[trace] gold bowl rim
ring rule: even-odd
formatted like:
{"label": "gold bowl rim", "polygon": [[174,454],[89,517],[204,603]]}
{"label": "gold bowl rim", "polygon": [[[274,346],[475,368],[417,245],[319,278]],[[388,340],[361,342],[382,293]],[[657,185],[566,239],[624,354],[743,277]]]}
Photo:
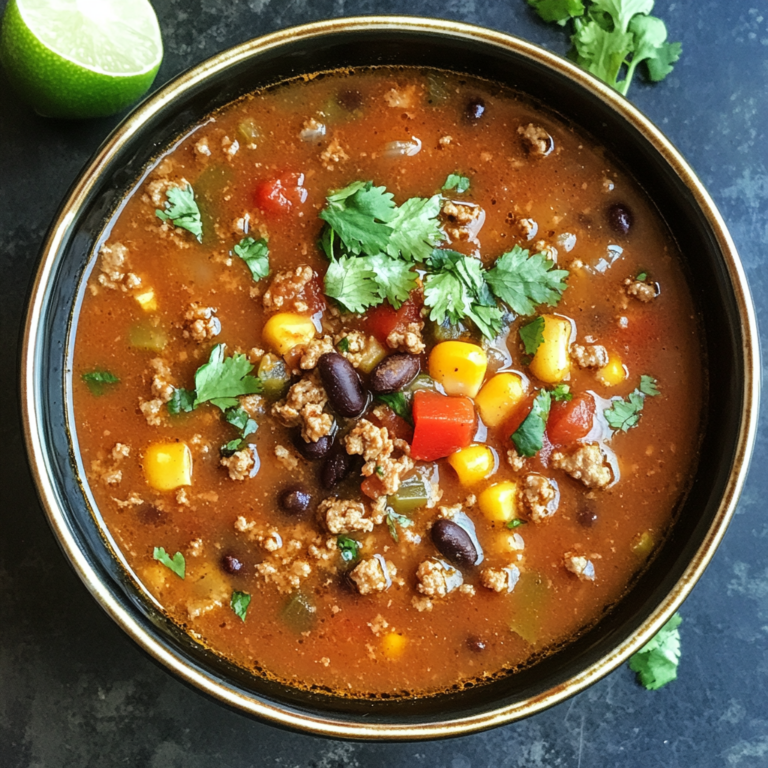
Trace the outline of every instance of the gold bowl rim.
{"label": "gold bowl rim", "polygon": [[[75,183],[47,234],[30,297],[22,346],[21,375],[22,416],[26,446],[35,483],[51,527],[75,571],[98,602],[117,624],[156,660],[187,682],[223,703],[273,723],[324,736],[360,739],[385,739],[412,740],[458,736],[497,726],[535,714],[581,691],[610,672],[646,643],[676,611],[703,573],[726,530],[746,478],[757,429],[760,377],[758,335],[754,308],[742,264],[721,215],[699,179],[675,147],[650,120],[621,95],[568,60],[510,34],[460,22],[411,16],[361,16],[315,22],[274,32],[223,51],[175,78],[129,114],[101,147]],[[622,116],[659,152],[692,194],[716,238],[738,306],[743,341],[742,358],[745,374],[740,428],[733,465],[718,510],[704,540],[673,589],[635,633],[607,655],[565,683],[523,701],[469,717],[451,718],[424,724],[373,724],[308,714],[260,700],[233,689],[187,664],[141,627],[132,614],[111,595],[78,546],[58,506],[41,433],[42,421],[35,396],[37,371],[35,367],[39,326],[45,308],[46,290],[57,253],[67,239],[71,225],[110,158],[154,115],[172,105],[176,98],[217,72],[281,45],[334,33],[366,30],[420,32],[467,39],[518,54],[547,67],[584,88]]]}

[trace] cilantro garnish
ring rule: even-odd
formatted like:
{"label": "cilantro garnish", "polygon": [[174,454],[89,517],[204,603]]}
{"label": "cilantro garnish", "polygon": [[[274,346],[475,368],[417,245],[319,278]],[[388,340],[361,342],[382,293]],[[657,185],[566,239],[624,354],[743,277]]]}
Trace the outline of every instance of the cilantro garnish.
{"label": "cilantro garnish", "polygon": [[569,385],[561,383],[559,383],[551,390],[552,398],[558,402],[568,402],[573,399],[573,395],[570,391]]}
{"label": "cilantro garnish", "polygon": [[182,412],[191,412],[195,406],[195,394],[194,390],[189,390],[181,388],[176,388],[167,404],[168,411],[174,416]]}
{"label": "cilantro garnish", "polygon": [[251,595],[245,592],[233,591],[231,598],[230,605],[235,614],[245,623],[247,610],[251,600]]}
{"label": "cilantro garnish", "polygon": [[339,535],[337,539],[337,543],[342,559],[347,562],[352,562],[358,558],[361,546],[360,542],[346,535]]}
{"label": "cilantro garnish", "polygon": [[524,346],[527,355],[533,356],[544,341],[543,330],[544,332],[545,321],[543,317],[538,317],[519,329],[519,334]]}
{"label": "cilantro garnish", "polygon": [[617,397],[612,400],[612,406],[604,411],[605,418],[612,429],[625,432],[638,424],[640,417],[640,413],[643,409],[646,396],[656,396],[660,394],[655,378],[644,374],[641,379],[640,387],[633,391],[626,400]]}
{"label": "cilantro garnish", "polygon": [[512,250],[499,257],[493,267],[488,272],[486,278],[494,294],[508,305],[518,315],[531,315],[539,304],[556,305],[567,286],[564,281],[568,274],[566,270],[554,269],[554,264],[542,252],[529,256],[529,251],[516,245]]}
{"label": "cilantro garnish", "polygon": [[391,508],[387,510],[386,520],[388,529],[391,536],[395,542],[399,542],[399,537],[396,525],[405,528],[413,526],[413,521],[404,515],[395,512]]}
{"label": "cilantro garnish", "polygon": [[579,65],[622,93],[626,95],[638,65],[645,60],[650,81],[658,82],[668,75],[681,54],[681,43],[668,43],[666,26],[662,20],[650,15],[655,0],[595,0],[587,7],[582,0],[527,0],[544,21],[555,22],[563,26],[573,18],[572,56]]}
{"label": "cilantro garnish", "polygon": [[168,555],[164,548],[160,547],[155,547],[153,551],[153,558],[167,567],[183,580],[185,577],[185,559],[181,552],[177,552],[172,558]]}
{"label": "cilantro garnish", "polygon": [[678,665],[681,653],[679,626],[682,620],[681,616],[677,612],[659,631],[652,639],[630,658],[629,665],[631,670],[637,673],[638,680],[647,690],[656,690],[677,678]]}
{"label": "cilantro garnish", "polygon": [[647,280],[648,274],[645,272],[641,272],[636,276],[635,280],[638,281],[643,282]]}
{"label": "cilantro garnish", "polygon": [[267,277],[270,271],[269,258],[269,250],[267,241],[264,237],[258,240],[249,237],[243,239],[233,247],[233,252],[244,261],[251,273],[253,279],[256,283],[261,279]]}
{"label": "cilantro garnish", "polygon": [[105,370],[94,370],[94,371],[83,373],[81,377],[88,387],[91,393],[95,396],[102,396],[109,388],[109,386],[119,383],[120,379],[109,371]]}
{"label": "cilantro garnish", "polygon": [[430,198],[409,198],[398,208],[389,223],[393,230],[386,251],[392,257],[400,256],[404,259],[417,262],[424,261],[429,255],[434,247],[445,239],[438,218],[441,208],[441,196],[435,195]]}
{"label": "cilantro garnish", "polygon": [[525,520],[519,518],[515,518],[506,523],[506,527],[509,529],[514,529],[521,526],[526,524]]}
{"label": "cilantro garnish", "polygon": [[398,392],[391,394],[380,394],[375,397],[388,406],[396,414],[413,426],[412,407],[406,395],[402,392]]}
{"label": "cilantro garnish", "polygon": [[343,353],[349,352],[349,339],[345,336],[338,341],[337,348]]}
{"label": "cilantro garnish", "polygon": [[519,454],[525,457],[533,457],[543,447],[543,438],[551,405],[551,396],[549,391],[541,389],[534,399],[532,408],[530,412],[511,437]]}
{"label": "cilantro garnish", "polygon": [[498,307],[486,281],[487,274],[482,268],[481,261],[447,249],[433,251],[426,263],[431,271],[424,279],[424,304],[431,308],[430,319],[439,324],[448,319],[449,323],[457,324],[465,318],[471,319],[486,338],[495,338],[502,328],[502,310]]}
{"label": "cilantro garnish", "polygon": [[227,409],[224,413],[225,420],[239,430],[240,434],[239,438],[232,440],[225,444],[220,450],[221,454],[225,456],[229,456],[245,448],[249,445],[245,438],[256,431],[258,427],[257,423],[253,420],[245,409],[241,405]]}
{"label": "cilantro garnish", "polygon": [[171,221],[174,226],[187,230],[195,236],[198,241],[202,243],[202,223],[200,211],[196,202],[192,186],[187,183],[186,187],[172,187],[166,192],[167,199],[164,210],[156,209],[156,215],[163,221]]}
{"label": "cilantro garnish", "polygon": [[661,395],[657,385],[657,380],[653,377],[649,375],[641,375],[641,380],[639,388],[642,393],[648,396],[656,396]]}
{"label": "cilantro garnish", "polygon": [[261,393],[262,383],[259,378],[249,375],[254,367],[244,354],[235,354],[228,358],[224,356],[225,344],[218,344],[211,350],[209,361],[198,368],[195,374],[195,395],[194,408],[208,401],[222,410],[237,406],[239,396]]}
{"label": "cilantro garnish", "polygon": [[342,256],[337,259],[332,259],[325,276],[325,292],[327,296],[336,300],[345,311],[357,313],[363,313],[370,307],[378,305],[381,301],[376,280],[376,275],[371,265],[368,257],[352,257]]}
{"label": "cilantro garnish", "polygon": [[468,190],[470,186],[470,178],[453,173],[448,176],[442,188],[444,190],[453,190],[455,189],[458,194],[462,194]]}

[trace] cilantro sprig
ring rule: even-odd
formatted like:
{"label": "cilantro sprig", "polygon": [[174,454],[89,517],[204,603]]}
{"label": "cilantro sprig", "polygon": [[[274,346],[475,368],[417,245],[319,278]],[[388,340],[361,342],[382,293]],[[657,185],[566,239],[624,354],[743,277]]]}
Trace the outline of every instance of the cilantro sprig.
{"label": "cilantro sprig", "polygon": [[611,407],[604,411],[605,418],[612,430],[626,432],[638,424],[647,396],[657,396],[661,393],[658,388],[656,379],[648,375],[642,375],[639,388],[630,393],[626,400],[619,398],[613,398]]}
{"label": "cilantro sprig", "polygon": [[402,514],[397,513],[389,507],[386,516],[386,521],[389,532],[393,540],[397,543],[399,542],[399,536],[397,526],[404,528],[412,527],[414,521]]}
{"label": "cilantro sprig", "polygon": [[170,557],[163,547],[155,547],[153,551],[153,559],[160,562],[172,571],[183,580],[185,577],[185,558],[181,552],[176,552],[174,556]]}
{"label": "cilantro sprig", "polygon": [[544,341],[544,330],[545,322],[544,318],[540,316],[524,326],[520,327],[519,332],[520,337],[527,355],[531,356],[535,355],[539,347]]}
{"label": "cilantro sprig", "polygon": [[520,455],[529,458],[534,456],[543,448],[543,439],[551,404],[551,395],[549,391],[542,389],[535,396],[531,410],[524,420],[512,435],[511,439]]}
{"label": "cilantro sprig", "polygon": [[667,30],[663,20],[650,15],[655,0],[585,0],[528,0],[530,4],[544,21],[557,23],[562,26],[573,20],[572,49],[571,56],[579,65],[626,96],[638,65],[645,61],[649,79],[654,82],[662,80],[671,72],[682,51],[681,43],[667,43]]}
{"label": "cilantro sprig", "polygon": [[557,402],[568,402],[573,399],[573,395],[570,391],[570,386],[563,383],[558,383],[551,391],[552,398]]}
{"label": "cilantro sprig", "polygon": [[448,176],[442,188],[444,190],[455,190],[459,195],[464,193],[470,188],[470,178],[454,173]]}
{"label": "cilantro sprig", "polygon": [[108,370],[97,370],[92,371],[81,374],[81,378],[86,384],[91,393],[95,396],[101,396],[113,385],[119,383],[120,379]]}
{"label": "cilantro sprig", "polygon": [[167,190],[166,195],[167,199],[163,210],[157,209],[156,216],[163,221],[170,221],[175,226],[186,230],[193,234],[199,242],[202,242],[203,227],[200,211],[194,196],[194,189],[188,184],[184,187],[172,187]]}
{"label": "cilantro sprig", "polygon": [[244,622],[245,622],[248,607],[251,601],[251,595],[247,593],[238,591],[233,591],[230,602],[230,606],[236,615]]}
{"label": "cilantro sprig", "polygon": [[269,248],[266,238],[255,239],[250,237],[246,237],[233,247],[233,251],[247,266],[251,274],[254,281],[256,282],[268,276],[270,271],[269,256]]}
{"label": "cilantro sprig", "polygon": [[355,539],[345,535],[339,535],[337,539],[337,543],[342,559],[346,562],[353,562],[358,558],[361,547],[361,543]]}
{"label": "cilantro sprig", "polygon": [[229,357],[225,357],[225,344],[220,344],[213,347],[208,362],[199,367],[195,374],[195,397],[193,407],[197,408],[204,403],[209,402],[224,411],[239,404],[238,398],[241,396],[260,393],[262,389],[261,379],[250,374],[254,367],[244,354],[237,353]]}
{"label": "cilantro sprig", "polygon": [[682,617],[676,613],[659,631],[652,639],[630,658],[629,665],[631,670],[637,674],[638,680],[647,690],[656,690],[676,679],[678,666],[681,654],[680,632],[678,628],[682,621]]}

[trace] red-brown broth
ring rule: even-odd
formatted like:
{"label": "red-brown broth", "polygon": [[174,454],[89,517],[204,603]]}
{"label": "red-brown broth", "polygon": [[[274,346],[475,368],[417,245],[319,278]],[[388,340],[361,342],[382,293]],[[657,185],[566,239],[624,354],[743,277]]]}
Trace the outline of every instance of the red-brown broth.
{"label": "red-brown broth", "polygon": [[[361,696],[434,693],[514,670],[579,633],[619,599],[653,553],[640,557],[632,548],[644,531],[661,543],[695,467],[704,389],[699,326],[676,246],[649,196],[594,141],[552,115],[497,86],[467,78],[422,71],[383,69],[325,76],[257,92],[216,113],[166,155],[157,168],[194,185],[206,233],[200,245],[186,232],[164,230],[144,192],[159,170],[155,169],[110,224],[107,242],[127,246],[131,270],[156,292],[158,307],[152,316],[170,340],[161,354],[136,349],[129,343],[129,328],[149,319],[129,291],[104,289],[93,270],[78,319],[74,372],[74,400],[79,448],[94,497],[109,530],[138,579],[171,617],[207,646],[245,667],[295,685]],[[315,568],[300,588],[317,606],[312,630],[302,634],[282,619],[288,596],[264,581],[254,568],[269,554],[233,527],[238,516],[278,527],[284,540],[313,537],[323,530],[312,516],[294,523],[275,502],[288,480],[307,483],[318,501],[330,494],[317,486],[317,463],[301,461],[294,478],[272,457],[275,443],[290,447],[292,432],[265,415],[253,437],[262,465],[254,478],[236,483],[219,464],[217,447],[233,438],[233,430],[211,405],[149,426],[137,403],[150,399],[151,358],[167,359],[178,387],[189,387],[214,343],[226,343],[228,351],[265,347],[260,332],[267,317],[245,264],[227,257],[236,240],[231,223],[246,212],[268,233],[272,273],[307,264],[322,276],[328,263],[316,245],[322,223],[317,217],[328,193],[361,178],[388,187],[399,203],[412,196],[431,197],[455,171],[472,179],[467,199],[484,207],[487,217],[478,237],[486,264],[516,244],[528,247],[514,221],[527,216],[539,223],[537,238],[553,244],[561,232],[578,235],[571,253],[559,246],[559,267],[592,260],[612,242],[624,248],[621,258],[603,276],[572,267],[567,289],[555,312],[573,319],[580,340],[591,334],[622,359],[630,374],[624,383],[606,388],[591,371],[573,366],[569,384],[573,392],[589,390],[604,398],[629,395],[643,373],[655,376],[663,395],[647,399],[639,425],[611,440],[622,474],[615,486],[595,491],[532,458],[529,468],[557,479],[562,499],[553,518],[517,528],[525,540],[522,580],[510,595],[479,587],[476,569],[464,574],[476,594],[450,594],[422,613],[413,607],[417,564],[435,553],[428,531],[436,510],[416,511],[412,530],[423,538],[419,546],[393,542],[385,524],[360,537],[367,553],[378,552],[395,563],[403,584],[376,595],[359,596],[339,574],[345,564],[335,555],[331,570]],[[206,455],[195,450],[190,507],[148,487],[141,462],[145,449],[159,440],[190,442],[195,434],[212,447]],[[308,198],[289,215],[275,219],[259,212],[252,201],[255,182],[286,171],[303,172]],[[203,345],[182,337],[182,317],[191,301],[217,308],[222,330],[215,340]],[[511,557],[498,551],[498,540],[509,532],[468,506],[488,565],[505,565]],[[554,139],[556,152],[540,160],[527,156],[516,129],[531,122],[544,126]],[[623,281],[645,270],[661,287],[661,295],[647,305],[626,297]],[[441,506],[461,502],[478,489],[461,488],[452,469],[440,460]],[[519,476],[506,461],[509,434],[489,428],[487,442],[500,456],[493,482]],[[598,575],[594,582],[582,582],[562,566],[568,550],[591,555]],[[311,144],[298,139],[304,120],[329,109],[334,104],[326,138]],[[616,201],[629,207],[635,220],[628,236],[619,236],[608,226],[605,210]],[[96,398],[79,376],[98,368],[114,372],[121,381]],[[102,482],[116,442],[131,446],[118,485]],[[184,581],[153,559],[153,547],[185,554],[187,572]],[[423,149],[413,157],[384,158],[385,144],[419,137]],[[317,159],[330,140],[338,140],[349,158],[326,168]],[[245,116],[263,128],[255,149],[247,148],[237,130]],[[245,623],[228,606],[232,589],[253,595]],[[393,87],[402,92],[414,87],[414,106],[393,109],[383,98]],[[510,368],[530,375],[522,361],[515,322],[509,335]],[[387,658],[382,638],[393,630],[407,640],[399,658]],[[480,95],[487,106],[480,122],[463,119],[466,100]],[[342,89],[361,93],[361,108],[351,114],[336,105]],[[219,564],[225,553],[236,555],[245,568],[232,577]],[[224,136],[240,140],[240,150],[228,160],[221,143]],[[218,594],[220,604],[193,619],[188,606],[203,606]],[[429,86],[440,81],[445,99],[430,104]],[[359,495],[359,476],[342,486],[341,495]],[[212,156],[200,157],[193,145],[206,136]],[[598,519],[590,528],[578,521],[585,508]],[[146,504],[118,506],[135,492]],[[449,247],[471,254],[471,244],[455,243]],[[387,621],[387,630],[375,634],[379,615]],[[190,545],[201,539],[202,553],[194,557]],[[448,134],[452,142],[441,149],[439,139]]]}

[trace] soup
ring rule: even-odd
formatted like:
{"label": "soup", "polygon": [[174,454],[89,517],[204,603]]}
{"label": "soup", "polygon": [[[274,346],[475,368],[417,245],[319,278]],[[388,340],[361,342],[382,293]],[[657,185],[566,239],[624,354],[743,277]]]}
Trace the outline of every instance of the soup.
{"label": "soup", "polygon": [[325,75],[256,92],[209,117],[157,160],[110,221],[89,275],[77,321],[73,384],[78,444],[90,489],[106,525],[137,580],[168,615],[204,645],[248,670],[292,685],[356,697],[428,695],[476,684],[530,665],[594,624],[622,596],[662,543],[695,465],[705,387],[698,319],[674,242],[649,197],[591,139],[542,109],[493,84],[435,71],[387,68]]}

